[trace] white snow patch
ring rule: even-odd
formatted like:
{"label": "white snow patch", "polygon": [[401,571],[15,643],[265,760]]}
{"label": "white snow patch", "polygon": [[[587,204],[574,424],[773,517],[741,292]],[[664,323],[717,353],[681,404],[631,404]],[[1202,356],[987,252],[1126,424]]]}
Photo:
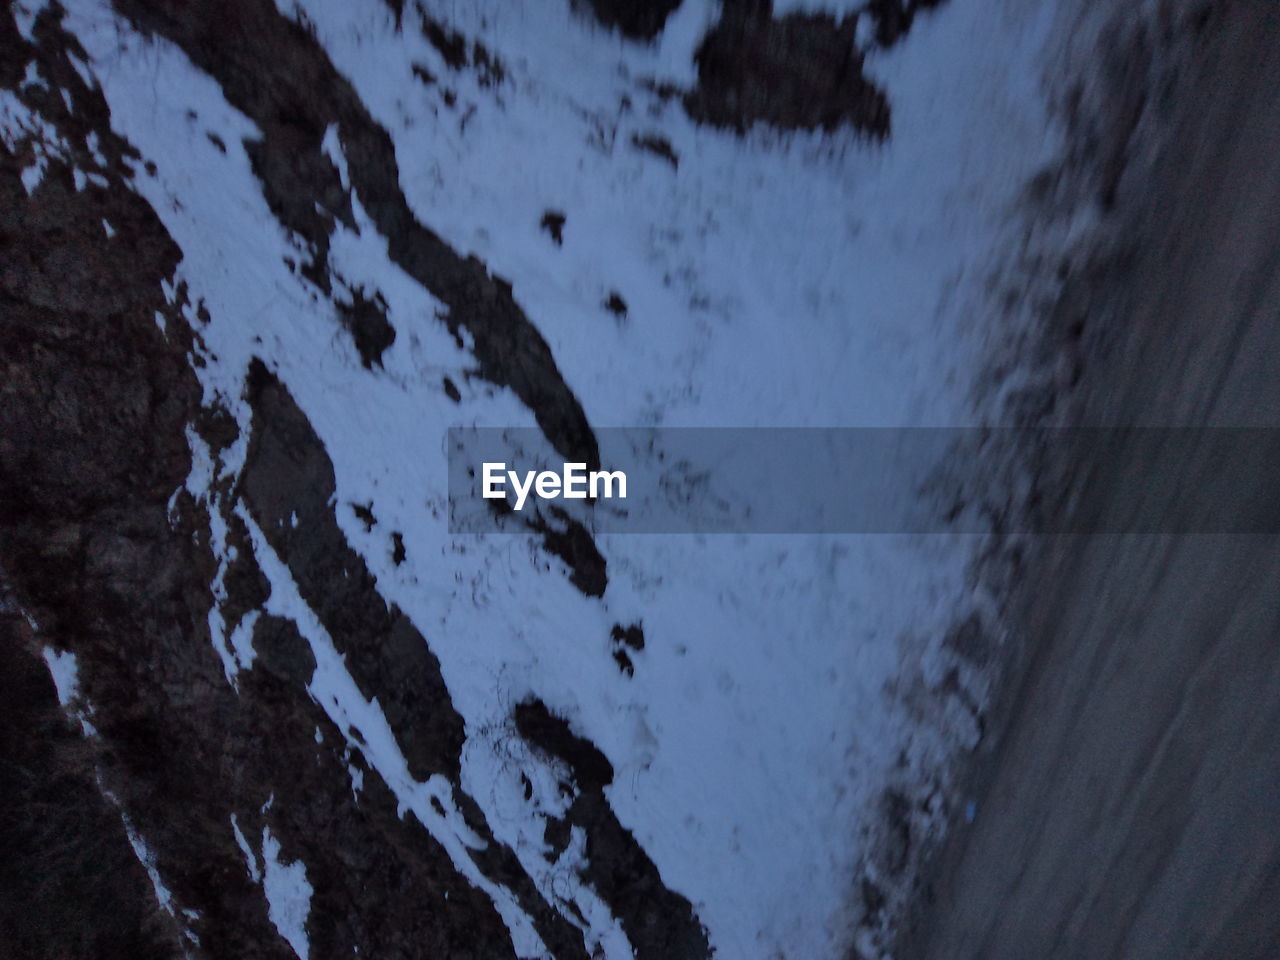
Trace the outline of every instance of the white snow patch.
{"label": "white snow patch", "polygon": [[261,883],[262,875],[258,863],[257,858],[238,824],[237,815],[231,814],[230,821],[236,841],[241,850],[246,862],[246,870],[251,881],[255,883]]}
{"label": "white snow patch", "polygon": [[23,80],[21,82],[21,86],[31,86],[42,87],[46,86],[45,82],[39,73],[38,63],[34,60],[28,62]]}
{"label": "white snow patch", "polygon": [[11,11],[18,29],[23,38],[30,43],[35,43],[34,28],[35,19],[47,6],[47,2],[38,2],[38,0],[24,0],[12,4]]}
{"label": "white snow patch", "polygon": [[348,764],[347,768],[351,781],[353,794],[357,795],[364,788],[364,771],[352,764]]}
{"label": "white snow patch", "polygon": [[313,890],[306,878],[306,867],[300,860],[286,863],[280,859],[281,848],[278,841],[268,828],[264,826],[262,844],[263,873],[262,884],[268,903],[269,919],[301,960],[308,960],[309,948],[306,927]]}
{"label": "white snow patch", "polygon": [[44,646],[42,654],[54,683],[60,704],[65,708],[71,706],[79,697],[79,676],[77,659],[71,651],[56,651],[52,647]]}

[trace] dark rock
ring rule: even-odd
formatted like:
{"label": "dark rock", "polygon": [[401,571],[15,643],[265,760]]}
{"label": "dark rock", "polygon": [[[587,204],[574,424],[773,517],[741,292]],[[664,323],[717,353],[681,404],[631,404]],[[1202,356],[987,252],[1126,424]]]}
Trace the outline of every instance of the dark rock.
{"label": "dark rock", "polygon": [[943,641],[945,648],[953,652],[976,668],[983,668],[990,664],[994,655],[994,646],[991,638],[984,627],[981,619],[976,613],[950,628]]}
{"label": "dark rock", "polygon": [[628,308],[626,302],[617,291],[612,291],[602,305],[619,319],[626,317],[628,313]]}
{"label": "dark rock", "polygon": [[[510,848],[494,839],[478,805],[458,787],[464,725],[451,700],[436,659],[423,636],[396,605],[387,606],[362,558],[347,543],[333,513],[334,470],[318,436],[281,382],[256,358],[247,376],[247,395],[253,409],[252,434],[238,490],[270,544],[288,567],[301,595],[325,628],[364,697],[377,700],[403,754],[410,774],[419,782],[441,773],[455,784],[455,800],[485,845],[469,854],[485,877],[510,888],[542,937],[560,957],[586,960],[581,934],[544,900]],[[462,929],[469,921],[465,912],[450,912],[444,922]],[[505,956],[510,944],[498,953],[482,952],[481,956]]]}
{"label": "dark rock", "polygon": [[550,859],[557,859],[568,847],[571,840],[572,825],[568,820],[555,817],[547,817],[544,829],[544,841],[550,849]]}
{"label": "dark rock", "polygon": [[119,813],[98,787],[95,775],[98,751],[64,718],[32,630],[20,614],[0,611],[0,702],[5,706],[0,733],[0,840],[5,854],[0,860],[0,938],[7,956],[20,960],[66,957],[129,957],[138,960],[165,960],[180,955],[172,923],[158,909],[148,877],[130,845]]}
{"label": "dark rock", "polygon": [[382,367],[382,354],[394,343],[396,336],[395,329],[387,319],[385,302],[379,293],[371,299],[365,297],[363,290],[354,290],[350,305],[338,301],[337,308],[340,319],[344,327],[351,333],[364,368],[370,369],[375,365]]}
{"label": "dark rock", "polygon": [[616,643],[624,644],[636,652],[644,649],[645,641],[643,629],[641,623],[635,623],[624,628],[621,624],[615,624],[611,630],[611,639]]}
{"label": "dark rock", "polygon": [[559,246],[563,244],[563,230],[566,220],[566,215],[560,211],[548,210],[545,211],[540,223],[541,228],[548,231],[556,245]]}
{"label": "dark rock", "polygon": [[334,476],[332,466],[319,438],[289,393],[259,360],[252,362],[248,382],[248,396],[253,409],[252,436],[237,490],[273,549],[289,567],[304,600],[313,609],[341,654],[347,655],[349,670],[366,697],[377,697],[405,755],[411,775],[423,782],[436,772],[456,778],[463,739],[462,720],[452,706],[436,660],[424,639],[395,605],[388,608],[362,558],[347,543],[333,513]]}
{"label": "dark rock", "polygon": [[316,666],[316,662],[309,643],[302,637],[293,621],[262,613],[254,625],[253,643],[257,658],[264,668],[287,683],[303,687],[309,685]]}
{"label": "dark rock", "polygon": [[366,532],[370,532],[377,522],[375,516],[372,511],[372,503],[363,505],[358,503],[351,503],[350,505],[355,515],[363,524]]}
{"label": "dark rock", "polygon": [[916,15],[920,10],[938,7],[945,0],[870,0],[865,9],[865,14],[871,17],[875,24],[875,40],[878,45],[886,48],[893,45],[910,30]]}
{"label": "dark rock", "polygon": [[616,29],[628,38],[639,40],[652,40],[661,33],[670,14],[680,7],[681,0],[581,0],[589,8],[596,19],[605,26]]}
{"label": "dark rock", "polygon": [[464,68],[468,63],[466,38],[461,34],[446,27],[438,21],[431,18],[423,13],[422,18],[424,35],[441,56],[450,69],[457,70]]}
{"label": "dark rock", "polygon": [[552,713],[543,701],[532,699],[521,703],[515,708],[514,717],[517,731],[527,741],[548,756],[564,762],[570,769],[580,790],[600,789],[613,782],[613,768],[607,758],[588,740],[573,733],[568,721]]}
{"label": "dark rock", "polygon": [[660,135],[652,134],[633,134],[631,138],[632,147],[652,154],[670,163],[673,169],[678,169],[679,160],[668,139]]}
{"label": "dark rock", "polygon": [[[549,512],[551,516],[550,521],[541,515],[527,523],[531,529],[541,534],[544,548],[564,561],[571,570],[570,581],[585,595],[591,597],[602,597],[607,587],[607,562],[600,553],[589,531],[579,522],[558,508],[552,507]],[[494,500],[490,503],[498,504],[503,501]]]}
{"label": "dark rock", "polygon": [[834,130],[843,124],[880,138],[888,136],[890,113],[885,95],[862,74],[863,57],[855,45],[857,15],[838,21],[828,14],[791,14],[779,19],[772,18],[768,4],[727,4],[719,25],[705,37],[697,53],[698,85],[683,98],[687,113],[696,121],[744,133],[757,122],[785,130],[812,129]]}
{"label": "dark rock", "polygon": [[581,792],[568,810],[567,819],[586,833],[589,858],[581,874],[618,918],[634,949],[637,960],[708,960],[711,954],[707,933],[687,899],[666,888],[655,866],[631,833],[618,822],[600,790]]}

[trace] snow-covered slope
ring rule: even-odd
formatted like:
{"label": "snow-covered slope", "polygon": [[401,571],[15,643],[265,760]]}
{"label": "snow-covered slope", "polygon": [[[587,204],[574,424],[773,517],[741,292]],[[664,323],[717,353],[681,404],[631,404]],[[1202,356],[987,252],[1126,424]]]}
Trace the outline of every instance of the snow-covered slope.
{"label": "snow-covered slope", "polygon": [[[533,536],[451,537],[445,511],[445,430],[452,425],[533,426],[538,418],[518,390],[487,374],[473,328],[450,329],[448,298],[421,283],[354,179],[367,142],[335,119],[322,138],[338,186],[314,211],[332,226],[324,249],[290,228],[261,182],[263,129],[185,49],[93,0],[67,0],[66,28],[79,40],[110,107],[112,127],[141,151],[134,183],[183,252],[171,293],[200,337],[198,374],[207,402],[233,414],[241,437],[219,454],[190,429],[194,466],[186,488],[209,505],[220,579],[234,557],[224,515],[240,517],[272,592],[262,612],[295,621],[318,665],[308,690],[366,763],[497,906],[522,958],[547,949],[515,895],[474,866],[467,851],[479,844],[444,777],[415,778],[377,699],[367,699],[267,533],[231,487],[245,463],[255,416],[244,385],[254,357],[289,391],[333,461],[335,516],[385,598],[426,638],[466,732],[460,783],[537,886],[607,958],[632,956],[627,930],[584,876],[588,838],[576,827],[562,851],[550,850],[546,826],[569,808],[563,765],[515,734],[513,706],[536,699],[601,750],[613,768],[606,801],[655,865],[665,886],[687,899],[723,960],[821,960],[884,950],[924,852],[957,804],[950,779],[952,761],[977,742],[989,676],[947,643],[956,629],[993,629],[966,574],[974,546],[967,538],[871,536],[596,537],[609,574],[603,597],[581,592]],[[652,44],[625,39],[561,0],[410,5],[316,0],[279,5],[281,14],[303,25],[393,144],[401,191],[413,219],[505,281],[591,426],[967,426],[982,417],[972,401],[988,360],[1015,321],[991,305],[987,284],[1020,236],[1020,201],[1027,184],[1062,148],[1043,95],[1043,66],[1060,11],[1055,3],[959,0],[917,13],[909,33],[883,49],[866,36],[865,75],[885,93],[892,113],[887,140],[853,132],[733,131],[695,124],[670,90],[697,84],[693,53],[722,13],[716,3],[686,0]],[[308,871],[263,828],[266,880],[293,887],[271,918],[304,959]],[[215,603],[208,624],[229,685],[254,666],[253,619],[228,624]],[[371,364],[356,347],[342,311],[374,300],[396,335]],[[644,648],[626,651],[634,672],[619,669],[613,628],[642,625]],[[858,4],[802,3],[777,8],[840,9]]]}

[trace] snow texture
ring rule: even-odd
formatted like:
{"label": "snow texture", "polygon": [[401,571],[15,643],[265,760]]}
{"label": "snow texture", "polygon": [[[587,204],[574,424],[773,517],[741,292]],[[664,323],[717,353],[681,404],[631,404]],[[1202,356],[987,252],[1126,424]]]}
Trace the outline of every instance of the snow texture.
{"label": "snow texture", "polygon": [[79,676],[77,660],[74,654],[68,651],[64,652],[57,651],[47,646],[43,648],[42,654],[55,686],[59,702],[65,708],[70,707],[79,697]]}
{"label": "snow texture", "polygon": [[313,890],[306,878],[305,865],[300,861],[286,864],[280,859],[281,845],[268,828],[264,828],[262,843],[263,872],[261,881],[268,901],[268,917],[301,960],[308,960],[309,944],[306,933],[306,925]]}

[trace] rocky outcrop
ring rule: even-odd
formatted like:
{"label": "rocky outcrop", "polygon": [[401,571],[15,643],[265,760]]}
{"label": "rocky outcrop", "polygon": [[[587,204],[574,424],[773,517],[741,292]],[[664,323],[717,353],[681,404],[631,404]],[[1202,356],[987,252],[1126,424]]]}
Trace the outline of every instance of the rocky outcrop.
{"label": "rocky outcrop", "polygon": [[681,0],[581,0],[599,22],[607,27],[616,28],[623,36],[637,40],[653,40],[662,32],[668,17],[681,5]]}
{"label": "rocky outcrop", "polygon": [[567,720],[551,712],[543,702],[531,699],[516,706],[514,719],[518,731],[538,752],[565,765],[572,777],[577,794],[563,817],[547,820],[546,839],[553,851],[565,848],[572,828],[585,833],[589,859],[581,875],[617,915],[639,960],[701,960],[710,956],[707,935],[687,899],[666,889],[654,865],[630,831],[621,826],[604,796],[604,789],[613,781],[614,771],[607,758],[590,741],[573,732]]}
{"label": "rocky outcrop", "polygon": [[890,113],[886,95],[862,74],[863,57],[856,44],[858,14],[838,20],[828,14],[791,14],[775,19],[770,4],[740,0],[726,4],[719,24],[705,37],[697,52],[698,86],[684,96],[685,109],[695,121],[744,132],[757,122],[782,130],[814,129],[833,130],[843,124],[881,139],[888,134]]}

